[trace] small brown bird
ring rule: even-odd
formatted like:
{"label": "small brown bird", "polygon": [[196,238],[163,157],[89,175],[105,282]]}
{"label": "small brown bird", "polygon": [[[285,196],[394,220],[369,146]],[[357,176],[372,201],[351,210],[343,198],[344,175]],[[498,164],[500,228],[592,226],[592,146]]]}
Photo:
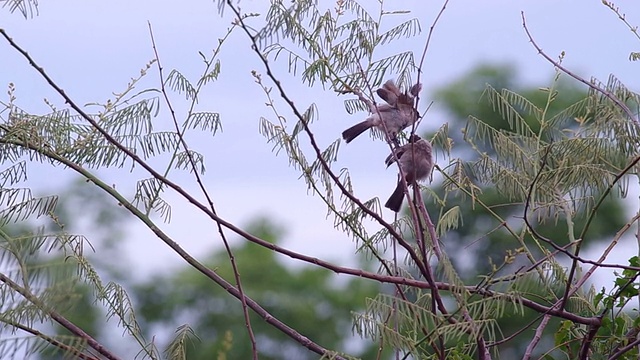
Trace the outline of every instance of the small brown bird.
{"label": "small brown bird", "polygon": [[376,107],[371,106],[372,110],[372,115],[365,120],[343,131],[342,136],[344,140],[348,143],[370,128],[377,127],[383,134],[386,126],[390,140],[395,141],[398,132],[414,123],[418,117],[418,113],[414,106],[415,98],[421,90],[422,85],[419,83],[411,87],[409,93],[402,93],[392,80],[389,80],[379,89],[375,92],[388,103],[374,106]]}
{"label": "small brown bird", "polygon": [[[423,139],[416,135],[412,135],[408,143],[395,149],[395,158],[392,152],[385,161],[386,165],[389,166],[397,159],[407,185],[416,186],[418,180],[426,179],[431,173],[433,165],[432,150],[432,146],[427,140]],[[398,183],[394,191],[385,204],[385,206],[395,212],[400,210],[404,197],[404,188],[402,178]]]}
{"label": "small brown bird", "polygon": [[398,88],[392,80],[389,80],[383,84],[382,88],[379,88],[376,92],[378,96],[387,102],[390,106],[395,106],[399,103],[404,104],[414,105],[414,98],[417,96],[421,89],[422,85],[419,83],[416,84],[410,89],[409,94],[405,93],[401,93]]}

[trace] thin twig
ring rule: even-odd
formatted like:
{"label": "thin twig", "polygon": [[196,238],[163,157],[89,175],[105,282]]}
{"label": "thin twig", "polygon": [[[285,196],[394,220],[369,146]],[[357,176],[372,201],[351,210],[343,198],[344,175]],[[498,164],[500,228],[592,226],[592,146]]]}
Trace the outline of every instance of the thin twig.
{"label": "thin twig", "polygon": [[[598,324],[602,321],[596,317],[586,317],[575,314],[553,306],[549,307],[540,304],[525,298],[514,298],[513,295],[505,294],[486,289],[478,289],[474,287],[468,286],[464,288],[470,292],[486,297],[499,298],[511,302],[515,302],[531,309],[539,313],[545,313],[577,323],[587,325]],[[454,287],[444,283],[442,289],[453,290]]]}
{"label": "thin twig", "polygon": [[[509,282],[525,275],[533,270],[537,270],[540,265],[545,262],[556,257],[556,256],[562,252],[560,250],[556,250],[552,252],[549,252],[534,263],[530,265],[526,268],[523,266],[521,267],[512,274],[508,276],[504,276],[496,279],[483,279],[475,286],[479,287],[488,287],[495,284],[505,282]],[[561,248],[566,249],[574,244],[570,243]]]}
{"label": "thin twig", "polygon": [[76,358],[86,360],[99,360],[99,358],[97,357],[85,354],[78,349],[61,342],[37,330],[19,323],[15,322],[3,317],[2,322],[10,326],[12,326],[25,332],[29,333],[58,348],[65,352],[65,355],[72,355]]}
{"label": "thin twig", "polygon": [[27,289],[21,286],[2,273],[0,273],[0,282],[5,283],[10,288],[18,293],[28,301],[47,314],[57,323],[75,335],[82,339],[92,348],[107,359],[112,360],[119,360],[120,358],[91,336],[78,326],[48,306],[34,294]]}
{"label": "thin twig", "polygon": [[[210,60],[203,59],[206,65],[195,87],[186,118],[189,119],[193,114],[195,106],[198,101],[198,96],[202,88],[206,82],[202,80],[210,73],[210,69],[214,59],[215,59],[221,50],[222,46],[232,33],[236,26],[236,24],[232,24],[227,30],[226,34],[221,38],[218,39],[218,43],[214,50]],[[169,162],[167,164],[164,174],[165,178],[169,173],[173,166],[174,162],[177,158],[179,147],[175,147],[174,151],[170,158]],[[153,195],[149,201],[152,202],[156,201],[160,194],[162,187],[158,186]],[[179,134],[184,134],[188,128],[189,122],[185,121]],[[153,209],[149,209],[148,213],[152,210]],[[204,57],[204,55],[200,54]]]}
{"label": "thin twig", "polygon": [[524,11],[521,12],[522,21],[522,25],[530,41],[537,51],[541,55],[555,67],[576,80],[586,85],[590,88],[602,94],[613,102],[621,109],[622,109],[629,119],[637,123],[639,122],[638,118],[633,113],[627,105],[613,94],[605,89],[603,89],[596,85],[575,74],[563,66],[557,61],[556,61],[544,52],[538,44],[537,44],[527,28]]}
{"label": "thin twig", "polygon": [[[431,239],[433,250],[437,258],[440,260],[443,255],[439,242],[439,238],[435,230],[435,226],[430,217],[421,193],[418,191],[416,199],[416,203],[421,213],[425,214],[426,227]],[[426,256],[426,251],[424,255]]]}
{"label": "thin twig", "polygon": [[[428,51],[431,39],[436,26],[438,22],[445,10],[448,4],[449,0],[445,0],[438,14],[434,20],[430,28],[425,44],[424,48],[421,55],[421,59],[418,65],[418,70],[417,83],[420,83],[421,76],[423,72],[424,72],[422,68]],[[416,107],[418,107],[419,97],[416,97]],[[412,131],[413,134],[416,131]]]}
{"label": "thin twig", "polygon": [[[434,31],[436,27],[448,4],[449,0],[445,0],[441,8],[433,22],[430,27],[423,51],[422,52],[420,61],[417,68],[418,73],[416,83],[421,83],[421,78],[423,71],[424,73],[423,67],[424,63],[430,44],[431,39]],[[431,103],[417,121],[412,124],[411,135],[415,134],[417,128],[419,124],[424,117],[431,106],[432,102]],[[417,94],[415,104],[416,112],[419,107],[420,99],[419,93]],[[425,213],[425,217],[429,215]]]}
{"label": "thin twig", "polygon": [[[591,345],[596,336],[599,329],[602,325],[602,320],[613,307],[611,306],[606,306],[597,317],[600,322],[589,325],[589,330],[583,339],[581,344],[579,358],[582,359],[587,359],[590,351]],[[614,302],[617,302],[621,295],[631,286],[633,286],[634,282],[640,277],[640,273],[636,272],[632,277],[627,279],[625,278],[626,282],[624,285],[620,286],[617,292],[611,296]],[[626,303],[632,299],[628,298],[625,302]],[[624,306],[622,304],[621,308]]]}
{"label": "thin twig", "polygon": [[[203,183],[188,145],[185,140],[177,120],[176,115],[165,87],[163,71],[150,22],[148,22],[150,37],[157,64],[162,93],[166,104],[170,112],[173,124],[180,143],[186,154],[196,181],[206,200],[212,212],[217,215],[214,204],[206,188]],[[217,228],[220,235],[231,264],[237,288],[239,292],[240,296],[245,324],[251,345],[253,359],[258,360],[258,352],[254,333],[251,324],[249,314],[237,264],[224,232],[220,223],[216,223]]]}
{"label": "thin twig", "polygon": [[528,344],[523,357],[523,360],[529,360],[532,355],[534,349],[541,339],[543,334],[544,330],[548,324],[552,317],[548,314],[545,314],[542,320],[536,329],[535,334],[532,340]]}
{"label": "thin twig", "polygon": [[639,345],[640,345],[640,338],[636,339],[625,346],[620,348],[612,355],[607,359],[610,360],[616,360],[623,356],[626,353],[630,351],[635,347]]}
{"label": "thin twig", "polygon": [[[397,249],[397,243],[393,241],[391,245],[392,247],[392,260],[395,272],[394,275],[399,276],[398,268]],[[395,315],[393,326],[395,332],[399,334],[399,317]],[[393,300],[392,305],[392,312],[397,312],[398,308],[397,299],[398,291],[396,291],[396,295]],[[396,360],[399,360],[400,350],[399,348],[396,348],[394,352],[395,352],[395,356]],[[400,293],[404,298],[404,293],[400,292]]]}
{"label": "thin twig", "polygon": [[507,337],[489,344],[486,346],[491,347],[493,347],[501,345],[510,341],[519,335],[528,330],[538,321],[544,316],[547,314],[539,314],[538,316],[515,332]]}
{"label": "thin twig", "polygon": [[[640,213],[638,213],[629,221],[618,231],[613,239],[605,249],[598,260],[594,262],[596,262],[576,283],[570,295],[571,296],[591,277],[600,266],[599,264],[602,263],[613,249],[619,242],[621,238],[624,234],[640,217]],[[636,271],[640,271],[640,270],[633,270]],[[622,269],[624,267],[619,267]]]}

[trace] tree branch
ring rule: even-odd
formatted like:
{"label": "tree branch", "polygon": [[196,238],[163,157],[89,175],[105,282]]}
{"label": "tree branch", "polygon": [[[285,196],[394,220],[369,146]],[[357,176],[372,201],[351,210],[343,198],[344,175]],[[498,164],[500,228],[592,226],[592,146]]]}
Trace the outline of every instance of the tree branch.
{"label": "tree branch", "polygon": [[88,345],[107,359],[112,360],[119,360],[120,358],[105,347],[82,329],[48,306],[34,294],[27,289],[14,282],[13,280],[2,273],[0,273],[0,282],[4,283],[22,296],[28,301],[36,306],[53,319],[53,320],[76,336],[83,339]]}
{"label": "tree branch", "polygon": [[627,116],[631,120],[638,123],[638,119],[624,102],[619,99],[613,94],[605,89],[603,89],[591,82],[587,81],[583,78],[575,74],[547,55],[535,41],[527,28],[524,11],[521,12],[522,24],[529,40],[541,56],[542,56],[555,67],[576,80],[586,85],[595,91],[600,93],[616,104]]}

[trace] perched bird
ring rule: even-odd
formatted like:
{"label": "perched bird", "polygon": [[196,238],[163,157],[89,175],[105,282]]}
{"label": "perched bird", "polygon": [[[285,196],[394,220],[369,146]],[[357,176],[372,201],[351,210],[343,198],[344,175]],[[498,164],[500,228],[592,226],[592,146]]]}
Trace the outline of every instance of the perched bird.
{"label": "perched bird", "polygon": [[[393,153],[386,158],[385,162],[388,167],[397,159],[407,185],[411,185],[415,186],[418,180],[424,179],[430,175],[433,166],[432,147],[428,141],[416,135],[412,135],[407,144],[399,147],[395,150],[395,158]],[[404,191],[403,180],[400,179],[394,191],[385,204],[385,206],[395,212],[400,210],[404,197]]]}
{"label": "perched bird", "polygon": [[419,93],[422,87],[420,83],[414,84],[410,90],[409,89],[409,94],[405,93],[401,93],[398,88],[392,80],[388,80],[388,81],[384,83],[382,87],[375,91],[379,97],[386,101],[390,106],[396,106],[398,103],[414,105],[414,99]]}
{"label": "perched bird", "polygon": [[409,92],[402,93],[398,88],[393,81],[389,80],[379,89],[375,92],[388,103],[375,106],[361,96],[361,99],[368,103],[372,115],[365,120],[343,131],[342,136],[344,140],[348,143],[368,129],[376,127],[385,134],[385,126],[391,141],[396,141],[397,133],[414,123],[418,117],[418,113],[414,106],[415,98],[423,86],[419,83],[412,86]]}

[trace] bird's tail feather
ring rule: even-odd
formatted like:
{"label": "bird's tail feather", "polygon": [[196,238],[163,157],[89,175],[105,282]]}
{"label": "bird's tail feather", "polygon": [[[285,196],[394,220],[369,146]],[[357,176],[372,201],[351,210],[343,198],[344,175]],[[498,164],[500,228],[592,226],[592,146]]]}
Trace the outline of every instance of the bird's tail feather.
{"label": "bird's tail feather", "polygon": [[371,125],[370,121],[366,120],[364,121],[359,123],[343,131],[342,136],[344,140],[348,143],[350,142],[365,131],[371,127]]}
{"label": "bird's tail feather", "polygon": [[394,191],[385,204],[385,206],[395,212],[399,212],[400,209],[404,199],[404,188],[402,182],[398,182],[397,186]]}

